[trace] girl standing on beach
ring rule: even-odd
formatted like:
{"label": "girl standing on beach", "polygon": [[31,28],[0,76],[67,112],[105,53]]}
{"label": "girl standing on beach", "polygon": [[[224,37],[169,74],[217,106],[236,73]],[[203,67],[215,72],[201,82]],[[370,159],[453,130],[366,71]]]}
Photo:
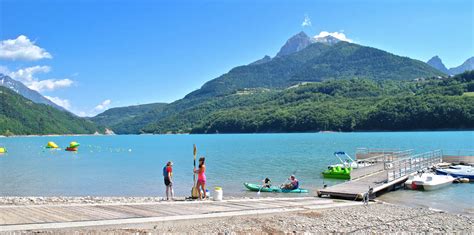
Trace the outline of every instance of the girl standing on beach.
{"label": "girl standing on beach", "polygon": [[193,171],[198,174],[198,179],[197,184],[196,186],[199,193],[199,199],[203,199],[202,198],[206,199],[206,179],[205,172],[206,168],[205,163],[205,158],[203,157],[202,156],[199,160],[199,168]]}
{"label": "girl standing on beach", "polygon": [[164,183],[166,187],[166,194],[167,200],[169,200],[171,196],[172,201],[173,200],[174,194],[172,186],[173,183],[172,178],[172,168],[173,164],[170,160],[163,169]]}

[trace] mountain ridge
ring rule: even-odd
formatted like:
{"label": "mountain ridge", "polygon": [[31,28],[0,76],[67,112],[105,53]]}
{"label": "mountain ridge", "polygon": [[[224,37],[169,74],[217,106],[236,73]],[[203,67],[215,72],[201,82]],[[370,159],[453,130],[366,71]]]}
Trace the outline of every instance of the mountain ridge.
{"label": "mountain ridge", "polygon": [[67,111],[65,108],[58,105],[53,102],[42,95],[38,92],[29,88],[23,84],[23,83],[12,78],[4,74],[0,73],[0,86],[2,86],[10,89],[21,95],[26,98],[36,103],[41,104],[45,104],[55,108],[62,111]]}

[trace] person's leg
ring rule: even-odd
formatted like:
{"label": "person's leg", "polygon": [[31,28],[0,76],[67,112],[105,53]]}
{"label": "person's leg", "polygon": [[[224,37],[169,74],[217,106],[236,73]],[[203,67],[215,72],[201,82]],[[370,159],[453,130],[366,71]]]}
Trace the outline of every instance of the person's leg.
{"label": "person's leg", "polygon": [[202,198],[201,190],[202,186],[200,181],[198,181],[196,187],[198,191],[199,199],[203,199]]}
{"label": "person's leg", "polygon": [[174,200],[174,192],[172,182],[169,187],[170,189],[171,200]]}
{"label": "person's leg", "polygon": [[169,186],[166,186],[166,199],[169,200]]}
{"label": "person's leg", "polygon": [[206,198],[206,193],[207,195],[206,190],[206,184],[204,181],[201,185],[203,191],[204,197],[205,200]]}

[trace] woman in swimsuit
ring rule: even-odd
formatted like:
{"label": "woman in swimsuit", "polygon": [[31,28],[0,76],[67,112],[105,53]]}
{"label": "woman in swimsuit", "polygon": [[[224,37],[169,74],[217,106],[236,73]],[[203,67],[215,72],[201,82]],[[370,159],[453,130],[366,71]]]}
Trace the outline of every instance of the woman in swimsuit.
{"label": "woman in swimsuit", "polygon": [[197,184],[196,186],[199,193],[199,199],[203,199],[202,198],[206,199],[206,179],[205,172],[206,168],[205,163],[205,158],[203,157],[202,156],[199,160],[199,168],[193,171],[198,174],[198,179]]}

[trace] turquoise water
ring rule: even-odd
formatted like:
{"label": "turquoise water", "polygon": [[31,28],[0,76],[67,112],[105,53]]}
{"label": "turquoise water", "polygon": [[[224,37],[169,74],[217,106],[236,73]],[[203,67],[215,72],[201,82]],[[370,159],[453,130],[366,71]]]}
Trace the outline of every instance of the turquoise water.
{"label": "turquoise water", "polygon": [[[169,160],[174,161],[175,190],[177,195],[188,195],[192,184],[192,172],[193,166],[192,145],[197,144],[199,156],[204,155],[207,160],[207,174],[209,186],[222,186],[226,195],[256,196],[244,190],[242,182],[257,182],[268,176],[276,183],[284,182],[289,175],[295,172],[303,187],[313,192],[324,184],[320,172],[336,160],[331,154],[335,151],[343,150],[354,156],[356,147],[413,149],[417,152],[439,149],[447,150],[474,149],[474,132],[400,132],[273,134],[201,135],[86,136],[40,137],[26,137],[0,138],[0,146],[6,146],[10,153],[0,156],[0,196],[81,196],[85,195],[102,196],[163,196],[164,190],[161,167]],[[82,145],[77,153],[43,149],[48,141],[53,141],[64,148],[71,141],[79,141]],[[326,185],[341,182],[325,180]],[[471,194],[474,184],[468,185]],[[451,195],[462,199],[462,195]]]}

